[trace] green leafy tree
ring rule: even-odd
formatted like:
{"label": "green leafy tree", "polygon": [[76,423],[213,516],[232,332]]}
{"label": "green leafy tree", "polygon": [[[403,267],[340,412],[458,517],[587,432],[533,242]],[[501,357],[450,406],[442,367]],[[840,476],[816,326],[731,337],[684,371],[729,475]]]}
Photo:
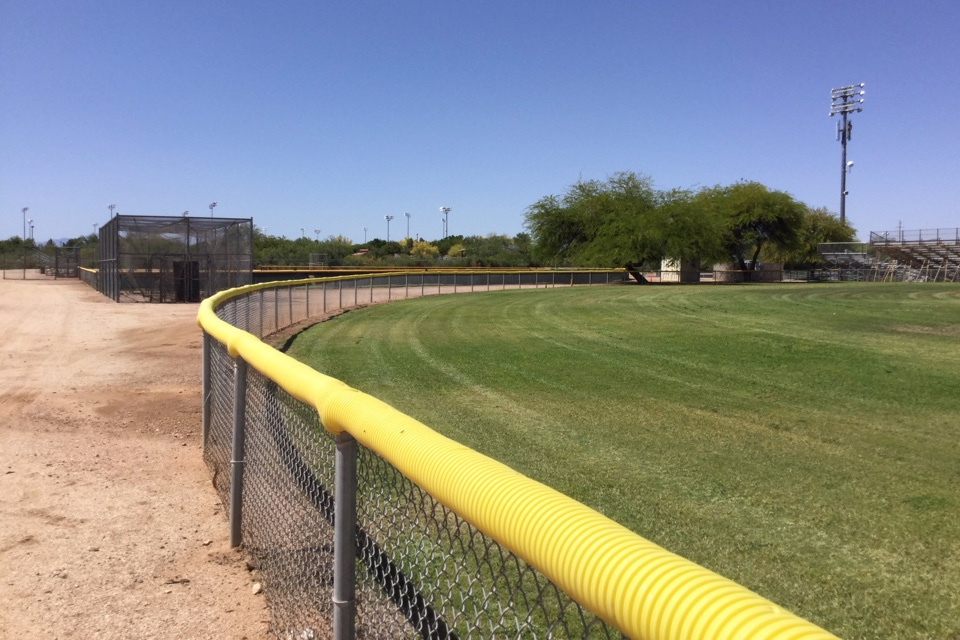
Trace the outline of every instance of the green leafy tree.
{"label": "green leafy tree", "polygon": [[856,231],[824,207],[805,211],[795,244],[789,251],[771,247],[761,252],[761,258],[768,261],[783,263],[787,269],[809,269],[823,267],[823,260],[818,251],[818,245],[823,243],[855,241]]}
{"label": "green leafy tree", "polygon": [[701,190],[696,196],[695,203],[707,219],[714,218],[722,230],[722,242],[728,256],[741,271],[752,271],[756,267],[761,251],[766,247],[782,251],[789,251],[796,247],[806,208],[804,204],[795,200],[788,193],[768,190],[764,185],[756,182],[739,182],[729,186],[718,186]]}

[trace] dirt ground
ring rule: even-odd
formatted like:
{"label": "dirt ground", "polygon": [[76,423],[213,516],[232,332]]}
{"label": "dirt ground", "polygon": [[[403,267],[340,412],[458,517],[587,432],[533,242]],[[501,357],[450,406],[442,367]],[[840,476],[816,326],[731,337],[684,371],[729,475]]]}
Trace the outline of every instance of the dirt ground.
{"label": "dirt ground", "polygon": [[242,552],[229,549],[227,520],[200,454],[200,333],[195,322],[197,305],[116,304],[76,280],[0,280],[0,612],[0,638],[267,638],[269,615],[262,595],[255,594],[256,572],[249,572]]}

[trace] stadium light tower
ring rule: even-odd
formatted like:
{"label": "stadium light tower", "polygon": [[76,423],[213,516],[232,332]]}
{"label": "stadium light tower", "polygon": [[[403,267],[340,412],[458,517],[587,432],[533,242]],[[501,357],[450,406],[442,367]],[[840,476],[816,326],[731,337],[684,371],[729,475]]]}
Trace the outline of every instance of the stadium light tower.
{"label": "stadium light tower", "polygon": [[389,215],[385,215],[384,217],[387,222],[387,237],[386,239],[388,243],[390,239],[390,221],[396,216]]}
{"label": "stadium light tower", "polygon": [[444,217],[443,220],[444,224],[443,225],[443,237],[445,238],[449,235],[448,230],[448,215],[451,210],[451,207],[440,207],[440,211],[442,212]]}
{"label": "stadium light tower", "polygon": [[110,212],[110,218],[111,220],[114,216],[114,211],[117,207],[116,203],[107,205],[107,206]]}
{"label": "stadium light tower", "polygon": [[211,204],[210,202],[209,208],[211,213],[211,217],[213,217],[213,209],[217,206],[217,202],[212,202]]}
{"label": "stadium light tower", "polygon": [[23,221],[23,234],[20,238],[25,242],[27,238],[26,237],[27,234],[26,229],[27,225],[26,218],[26,214],[30,207],[22,207]]}
{"label": "stadium light tower", "polygon": [[301,227],[300,229],[301,233],[301,238],[302,240],[305,236],[305,228]]}
{"label": "stadium light tower", "polygon": [[314,231],[316,235],[316,239],[318,243],[319,241],[319,236],[321,232],[321,229],[315,229]]}
{"label": "stadium light tower", "polygon": [[366,227],[363,228],[364,234],[364,244],[368,243],[367,242],[367,236],[368,228]]}
{"label": "stadium light tower", "polygon": [[840,215],[841,224],[845,224],[845,198],[847,194],[846,185],[846,175],[853,163],[847,161],[847,142],[851,139],[852,127],[852,122],[848,120],[848,114],[862,111],[862,105],[865,100],[861,97],[866,94],[863,89],[864,83],[831,89],[831,105],[830,116],[841,115],[843,120],[837,122],[837,139],[842,145],[841,182]]}
{"label": "stadium light tower", "polygon": [[409,238],[410,236],[410,222],[411,214],[409,213],[403,213],[406,218],[407,224],[407,228],[406,237]]}
{"label": "stadium light tower", "polygon": [[30,233],[30,240],[32,241],[34,237],[34,221],[35,220],[31,219],[27,221],[29,225]]}

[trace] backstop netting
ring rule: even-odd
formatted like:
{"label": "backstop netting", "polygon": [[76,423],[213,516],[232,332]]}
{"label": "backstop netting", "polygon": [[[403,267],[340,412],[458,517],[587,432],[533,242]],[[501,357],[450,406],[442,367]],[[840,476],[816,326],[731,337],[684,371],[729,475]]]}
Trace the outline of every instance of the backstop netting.
{"label": "backstop netting", "polygon": [[174,217],[118,215],[100,228],[100,291],[117,302],[197,302],[222,290],[252,283],[253,229],[252,219]]}

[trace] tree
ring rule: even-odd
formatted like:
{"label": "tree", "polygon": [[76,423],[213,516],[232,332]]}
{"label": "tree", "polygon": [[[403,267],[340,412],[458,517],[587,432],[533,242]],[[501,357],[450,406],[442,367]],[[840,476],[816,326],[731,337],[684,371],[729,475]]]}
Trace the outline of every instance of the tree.
{"label": "tree", "polygon": [[804,269],[819,268],[824,264],[817,247],[823,243],[855,241],[855,230],[825,208],[821,208],[805,210],[795,246],[790,250],[785,251],[774,248],[765,248],[761,255],[762,259],[784,263],[785,268],[796,269]]}
{"label": "tree", "polygon": [[414,241],[409,254],[413,257],[423,259],[437,258],[439,255],[439,249],[438,247],[423,240]]}
{"label": "tree", "polygon": [[718,237],[719,223],[705,213],[688,190],[657,191],[649,177],[633,173],[616,173],[604,183],[596,181],[581,181],[571,186],[563,197],[548,196],[530,206],[525,213],[525,227],[530,230],[534,244],[534,257],[550,264],[605,267],[618,266],[658,266],[663,257],[697,261],[715,258],[723,253]]}
{"label": "tree", "polygon": [[793,199],[788,193],[768,190],[764,185],[756,182],[739,182],[732,185],[701,189],[695,199],[697,206],[708,219],[713,218],[721,225],[723,248],[741,271],[751,271],[755,269],[761,252],[765,246],[782,251],[790,251],[797,245],[799,232],[807,206]]}

